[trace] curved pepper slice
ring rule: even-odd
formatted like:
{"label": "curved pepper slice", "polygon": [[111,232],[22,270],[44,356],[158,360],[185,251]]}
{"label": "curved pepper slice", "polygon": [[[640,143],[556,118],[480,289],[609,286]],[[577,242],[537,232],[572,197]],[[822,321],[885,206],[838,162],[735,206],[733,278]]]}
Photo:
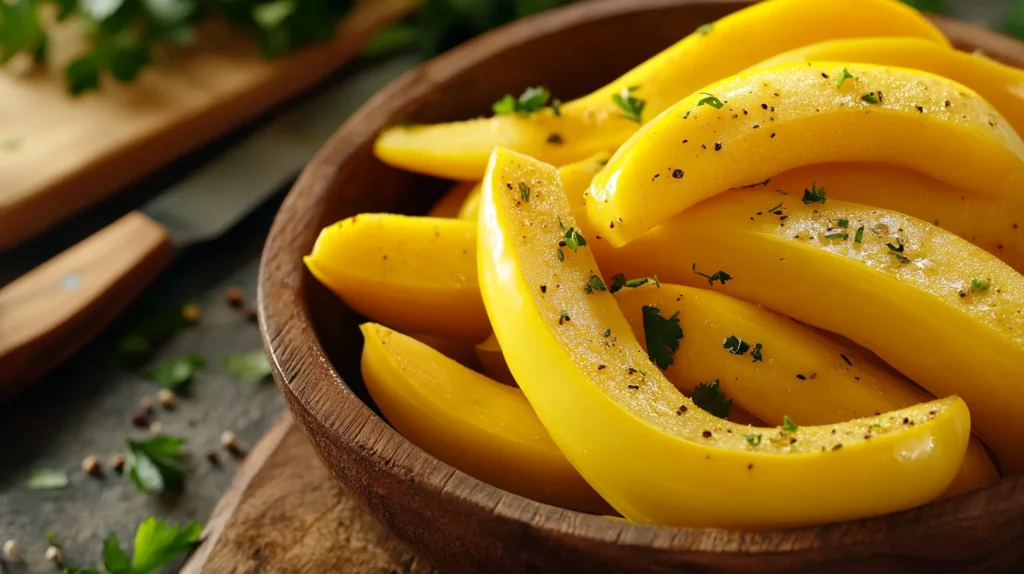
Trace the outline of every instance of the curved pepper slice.
{"label": "curved pepper slice", "polygon": [[[972,411],[974,432],[994,451],[1004,473],[1024,471],[1024,429],[1017,423],[1024,404],[1024,277],[995,257],[935,225],[891,211],[830,199],[826,188],[820,202],[804,203],[800,187],[775,190],[736,190],[702,202],[622,248],[605,251],[602,266],[631,276],[657,273],[663,281],[713,289],[761,305],[804,323],[842,335],[866,348],[936,396],[961,395]],[[720,269],[730,278],[710,282]]]}
{"label": "curved pepper slice", "polygon": [[310,256],[304,257],[304,262],[312,274],[356,311],[384,324],[412,332],[477,342],[488,336],[490,329],[477,284],[475,245],[476,226],[472,222],[446,218],[412,217],[390,214],[360,214],[322,229]]}
{"label": "curved pepper slice", "polygon": [[[604,87],[584,97],[561,105],[558,116],[549,108],[526,117],[511,115],[426,126],[394,127],[384,131],[376,142],[375,152],[382,161],[404,169],[454,179],[479,179],[483,174],[490,152],[497,146],[508,147],[558,165],[578,160],[601,150],[617,148],[641,125],[698,88],[737,72],[768,57],[803,45],[834,38],[886,36],[914,36],[947,46],[948,42],[936,27],[915,11],[893,0],[771,0],[740,10],[690,35]],[[644,101],[638,120],[628,119],[613,98],[624,95]]]}
{"label": "curved pepper slice", "polygon": [[833,61],[855,62],[917,69],[951,79],[972,89],[995,107],[1009,122],[1019,134],[1024,133],[1024,71],[986,58],[970,54],[920,38],[895,37],[891,38],[847,38],[830,40],[801,47],[771,58],[753,67],[753,69],[766,68],[785,63]]}
{"label": "curved pepper slice", "polygon": [[1024,271],[1024,194],[1008,197],[1000,197],[965,194],[963,190],[906,168],[882,164],[822,164],[797,168],[772,178],[769,188],[799,191],[812,184],[825,189],[828,197],[886,209],[902,213],[930,222],[958,235],[1001,259],[1019,272]]}
{"label": "curved pepper slice", "polygon": [[[684,392],[692,393],[698,383],[719,380],[721,390],[737,405],[766,421],[780,421],[784,415],[808,425],[824,425],[896,410],[935,399],[872,355],[855,345],[837,342],[821,332],[759,306],[706,289],[662,283],[618,291],[616,298],[634,332],[648,351],[644,325],[645,307],[656,307],[664,318],[677,314],[684,335],[670,365],[664,370],[666,377]],[[953,496],[996,482],[999,475],[980,442],[972,439],[959,473],[944,495]]]}
{"label": "curved pepper slice", "polygon": [[[728,78],[689,96],[645,126],[616,152],[606,168],[595,177],[587,199],[588,218],[615,247],[621,245],[696,203],[730,188],[765,184],[774,175],[799,166],[835,161],[878,162],[908,167],[977,195],[1018,196],[1024,183],[1024,144],[1003,117],[974,91],[952,81],[920,71],[863,64],[803,63],[784,65]],[[845,69],[854,75],[839,88],[836,82]]]}
{"label": "curved pepper slice", "polygon": [[474,192],[475,185],[471,182],[458,182],[451,187],[430,209],[427,213],[428,216],[433,217],[454,218],[458,217],[462,207],[470,194]]}
{"label": "curved pepper slice", "polygon": [[[964,402],[954,396],[875,417],[822,427],[753,428],[723,421],[699,409],[665,378],[640,347],[612,295],[604,290],[587,294],[584,288],[599,271],[587,247],[573,231],[575,222],[554,167],[507,150],[497,149],[484,180],[478,238],[480,284],[487,310],[512,373],[556,444],[585,479],[622,515],[634,521],[694,526],[778,526],[835,521],[892,512],[936,498],[954,478],[968,443],[970,418]],[[506,186],[522,182],[535,186],[531,201],[522,203]],[[758,443],[745,437],[758,434],[764,438]]]}
{"label": "curved pepper slice", "polygon": [[458,469],[496,486],[541,502],[596,513],[609,513],[609,507],[577,473],[551,440],[520,390],[493,381],[457,363],[424,344],[378,324],[366,323],[360,326],[365,339],[361,364],[363,378],[374,401],[391,425],[421,448]]}

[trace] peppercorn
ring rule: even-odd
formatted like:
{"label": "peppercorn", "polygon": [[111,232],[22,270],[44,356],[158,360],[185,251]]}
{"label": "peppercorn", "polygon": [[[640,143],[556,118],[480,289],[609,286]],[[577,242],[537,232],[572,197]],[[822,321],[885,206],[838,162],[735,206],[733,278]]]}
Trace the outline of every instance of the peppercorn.
{"label": "peppercorn", "polygon": [[200,307],[194,303],[190,303],[183,306],[182,311],[182,316],[187,322],[195,324],[200,321],[202,313]]}
{"label": "peppercorn", "polygon": [[16,559],[18,550],[18,545],[16,540],[11,539],[5,542],[2,548],[2,557],[4,561],[12,561]]}
{"label": "peppercorn", "polygon": [[167,410],[171,410],[175,407],[176,399],[175,393],[169,389],[159,389],[157,396],[158,400],[163,408]]}
{"label": "peppercorn", "polygon": [[115,472],[119,474],[122,473],[124,466],[126,461],[124,456],[119,454],[114,456],[110,461],[110,465]]}
{"label": "peppercorn", "polygon": [[91,475],[95,475],[99,474],[100,468],[100,464],[98,459],[94,456],[89,455],[84,458],[81,463],[81,469],[87,474]]}
{"label": "peppercorn", "polygon": [[58,547],[50,545],[47,549],[45,553],[45,559],[55,564],[60,564],[62,560],[62,552]]}
{"label": "peppercorn", "polygon": [[226,290],[225,297],[226,302],[231,306],[237,308],[241,307],[244,301],[244,293],[239,287],[231,286]]}

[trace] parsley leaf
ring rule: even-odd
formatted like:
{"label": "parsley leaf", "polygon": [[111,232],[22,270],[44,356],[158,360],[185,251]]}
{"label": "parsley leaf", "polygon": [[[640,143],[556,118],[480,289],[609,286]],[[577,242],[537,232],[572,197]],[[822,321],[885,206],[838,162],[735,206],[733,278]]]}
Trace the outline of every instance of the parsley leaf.
{"label": "parsley leaf", "polygon": [[845,66],[837,82],[837,89],[842,87],[843,83],[848,79],[853,79],[854,77],[849,71]]}
{"label": "parsley leaf", "polygon": [[530,189],[525,183],[521,182],[518,185],[518,189],[520,193],[521,198],[523,202],[529,202],[530,196]]}
{"label": "parsley leaf", "polygon": [[828,234],[824,236],[826,240],[834,240],[838,239],[847,240],[849,236],[848,233],[831,233],[833,234]]}
{"label": "parsley leaf", "polygon": [[189,354],[165,362],[151,369],[147,373],[148,378],[166,388],[177,388],[190,381],[196,372],[206,364],[206,359],[203,355]]}
{"label": "parsley leaf", "polygon": [[898,253],[903,253],[905,250],[905,246],[900,238],[896,238],[898,246],[888,242],[886,243],[886,247],[892,251]]}
{"label": "parsley leaf", "polygon": [[27,484],[28,488],[32,490],[54,490],[63,489],[67,487],[70,482],[66,473],[60,470],[45,468],[40,468],[33,471],[30,475]]}
{"label": "parsley leaf", "polygon": [[613,101],[621,111],[621,116],[625,118],[641,124],[641,115],[646,104],[645,100],[633,97],[632,93],[637,90],[640,86],[629,86],[620,93],[612,96]]}
{"label": "parsley leaf", "polygon": [[226,357],[223,364],[224,370],[233,375],[246,382],[255,383],[264,379],[271,375],[272,371],[270,363],[262,349],[257,349],[249,352],[233,355]]}
{"label": "parsley leaf", "polygon": [[971,278],[970,290],[973,292],[981,292],[988,291],[990,287],[990,283],[986,280],[981,279],[977,278]]}
{"label": "parsley leaf", "polygon": [[[202,528],[201,524],[194,522],[188,524],[183,527],[170,526],[164,521],[151,517],[140,523],[135,536],[131,572],[133,574],[149,573],[191,549],[199,540]],[[113,571],[111,574],[120,574]]]}
{"label": "parsley leaf", "polygon": [[562,102],[557,98],[552,101],[552,109],[553,115],[557,117],[561,117],[561,106]]}
{"label": "parsley leaf", "polygon": [[693,273],[706,278],[712,287],[717,280],[723,285],[725,285],[727,281],[732,280],[732,276],[722,270],[717,271],[711,275],[696,271],[695,265],[697,264],[693,263],[691,269]]}
{"label": "parsley leaf", "polygon": [[606,291],[607,287],[602,279],[599,275],[593,274],[585,287],[585,289],[588,294],[597,291]]}
{"label": "parsley leaf", "polygon": [[756,343],[752,351],[751,352],[752,362],[763,362],[762,352],[762,348],[763,348],[761,343]]}
{"label": "parsley leaf", "polygon": [[565,231],[564,240],[566,246],[574,252],[577,252],[578,248],[587,245],[587,241],[583,235],[574,227],[570,227]]}
{"label": "parsley leaf", "polygon": [[695,405],[715,416],[724,419],[728,417],[731,411],[732,399],[727,399],[724,392],[719,388],[720,384],[718,378],[710,383],[699,383],[692,393],[691,399]]}
{"label": "parsley leaf", "polygon": [[874,92],[870,92],[861,96],[862,100],[868,103],[875,104],[879,104],[881,100],[879,96]]}
{"label": "parsley leaf", "polygon": [[615,293],[621,289],[626,286],[626,281],[624,273],[618,273],[612,276],[612,283],[609,289],[610,293]]}
{"label": "parsley leaf", "polygon": [[849,221],[850,220],[841,218],[837,220],[837,222],[838,226],[845,229],[849,227]]}
{"label": "parsley leaf", "polygon": [[697,106],[708,105],[717,109],[721,109],[724,105],[722,101],[718,98],[712,94],[704,92],[700,92],[701,94],[706,96],[698,101]]}
{"label": "parsley leaf", "polygon": [[863,235],[865,227],[864,226],[860,226],[856,231],[854,239],[855,243],[862,243],[863,239]]}
{"label": "parsley leaf", "polygon": [[661,317],[659,307],[645,304],[642,308],[642,318],[646,345],[649,358],[662,370],[667,369],[674,361],[674,353],[679,349],[679,341],[684,335],[678,319],[679,311],[667,318]]}
{"label": "parsley leaf", "polygon": [[749,343],[747,343],[733,335],[731,335],[723,341],[723,347],[732,354],[737,355],[743,355],[748,351],[750,347]]}
{"label": "parsley leaf", "polygon": [[789,433],[796,432],[799,428],[790,418],[787,414],[784,417],[784,422],[782,426],[782,431]]}
{"label": "parsley leaf", "polygon": [[760,445],[762,440],[762,434],[753,435],[755,434],[749,434],[744,436],[745,439],[750,446],[755,447]]}
{"label": "parsley leaf", "polygon": [[816,187],[816,182],[812,182],[811,190],[805,189],[802,199],[803,204],[819,203],[824,204],[826,201],[827,196],[824,185],[820,188]]}
{"label": "parsley leaf", "polygon": [[511,94],[507,94],[492,105],[492,110],[495,114],[502,115],[518,114],[527,117],[532,113],[543,109],[547,103],[550,97],[550,93],[545,87],[529,87],[517,98]]}
{"label": "parsley leaf", "polygon": [[145,441],[126,440],[127,450],[125,471],[132,483],[142,492],[159,492],[178,489],[184,484],[184,474],[181,464],[182,446],[185,442],[183,438],[174,436],[158,436]]}
{"label": "parsley leaf", "polygon": [[703,36],[707,36],[713,29],[713,24],[707,23],[700,26],[696,29],[696,32]]}

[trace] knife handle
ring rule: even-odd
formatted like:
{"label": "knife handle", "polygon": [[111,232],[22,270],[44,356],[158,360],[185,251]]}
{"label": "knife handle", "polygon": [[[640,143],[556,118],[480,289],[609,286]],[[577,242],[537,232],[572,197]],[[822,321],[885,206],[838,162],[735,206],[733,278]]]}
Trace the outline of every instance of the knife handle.
{"label": "knife handle", "polygon": [[10,396],[64,360],[94,337],[128,306],[131,301],[168,266],[174,254],[169,235],[164,228],[141,212],[133,211],[0,289],[0,399]]}

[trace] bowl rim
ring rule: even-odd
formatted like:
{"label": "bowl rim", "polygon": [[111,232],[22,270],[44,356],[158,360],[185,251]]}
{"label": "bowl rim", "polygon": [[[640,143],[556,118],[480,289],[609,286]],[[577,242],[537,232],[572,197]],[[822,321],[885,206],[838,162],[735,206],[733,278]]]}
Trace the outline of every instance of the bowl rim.
{"label": "bowl rim", "polygon": [[[876,545],[900,531],[902,539],[928,540],[944,531],[944,519],[954,515],[961,528],[980,527],[993,515],[1024,517],[1024,477],[1004,479],[994,485],[953,498],[890,514],[844,522],[790,528],[758,530],[727,528],[680,527],[638,523],[569,510],[537,502],[487,484],[443,462],[416,446],[383,420],[350,389],[329,360],[314,328],[304,291],[304,282],[313,280],[301,261],[320,230],[316,225],[324,199],[337,175],[343,172],[350,158],[385,126],[375,119],[403,117],[421,95],[510,47],[525,44],[565,28],[603,20],[623,14],[697,4],[746,6],[752,2],[741,0],[597,0],[570,5],[514,22],[475,38],[406,72],[372,97],[335,132],[304,169],[281,206],[267,238],[261,259],[258,280],[258,306],[261,335],[278,385],[294,413],[306,428],[314,422],[330,433],[332,441],[359,448],[367,461],[392,474],[417,477],[416,488],[437,497],[456,496],[445,489],[454,476],[473,487],[460,492],[457,499],[485,513],[528,524],[530,528],[554,537],[635,546],[676,553],[764,555]],[[944,18],[933,18],[943,31],[954,38],[970,34],[983,51],[1024,64],[1024,43],[977,25]],[[385,460],[375,448],[383,440],[399,446],[406,458]],[[349,408],[348,420],[337,420],[336,406],[323,396],[330,393]],[[301,369],[286,358],[295,355],[303,345],[308,356]],[[421,473],[424,463],[443,472]],[[515,501],[515,505],[495,504],[496,498]],[[567,520],[573,526],[568,534],[564,528]]]}

